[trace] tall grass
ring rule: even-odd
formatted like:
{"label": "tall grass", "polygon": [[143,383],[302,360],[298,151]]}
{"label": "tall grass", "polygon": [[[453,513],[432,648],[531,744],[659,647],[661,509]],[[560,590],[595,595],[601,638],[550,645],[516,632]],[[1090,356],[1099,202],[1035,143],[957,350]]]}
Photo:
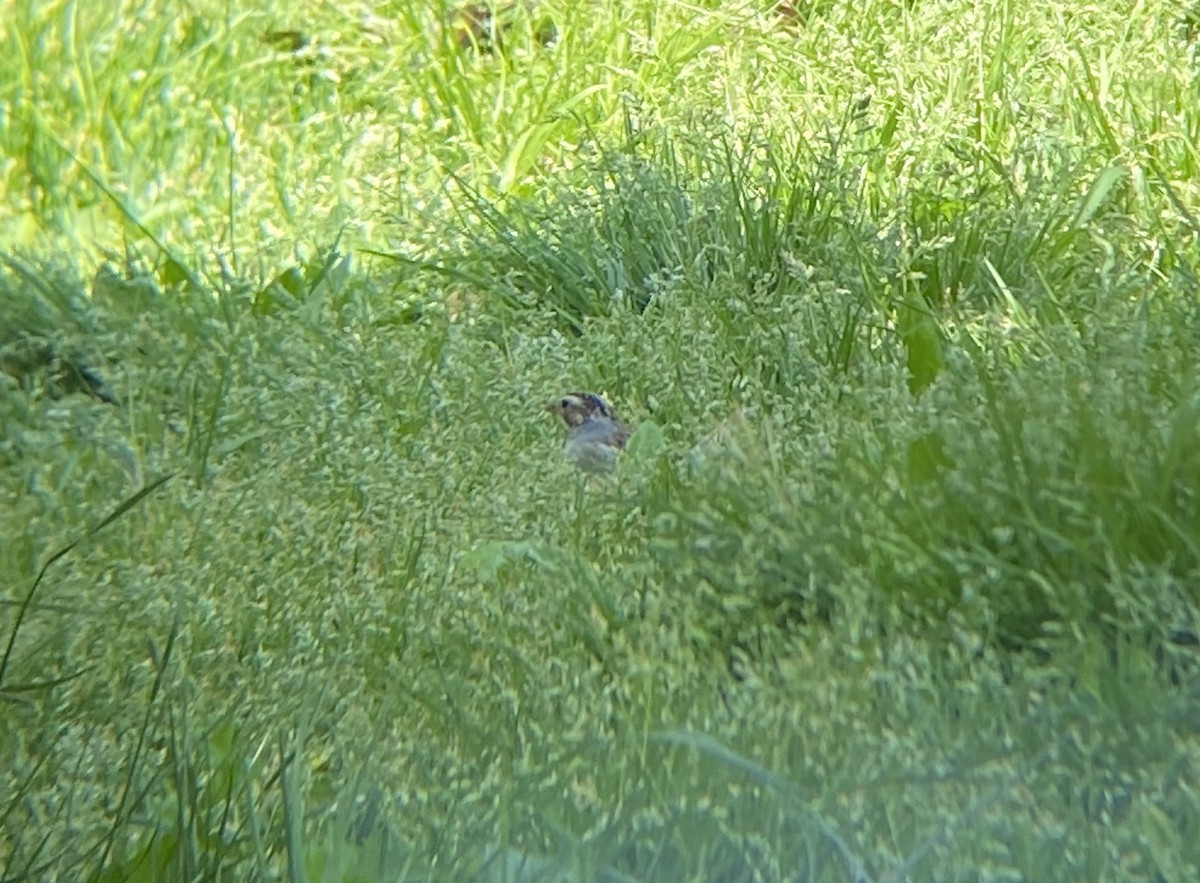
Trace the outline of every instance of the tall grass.
{"label": "tall grass", "polygon": [[[1188,879],[1195,876],[1197,483],[1195,112],[1187,101],[1195,38],[1174,6],[810,4],[785,23],[764,6],[625,5],[519,8],[495,51],[459,48],[442,9],[287,6],[247,12],[18,3],[0,35],[4,259],[0,279],[0,523],[1,879],[576,880]],[[615,477],[586,479],[563,462],[541,402],[575,387],[603,392],[636,430]]]}

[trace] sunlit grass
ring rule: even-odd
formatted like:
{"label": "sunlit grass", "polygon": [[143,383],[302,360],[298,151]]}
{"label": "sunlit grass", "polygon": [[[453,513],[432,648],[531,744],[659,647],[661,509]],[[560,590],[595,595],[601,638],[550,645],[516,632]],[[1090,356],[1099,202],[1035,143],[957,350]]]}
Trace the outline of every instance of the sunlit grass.
{"label": "sunlit grass", "polygon": [[[810,4],[785,28],[769,8],[618,4],[514,10],[499,53],[460,49],[439,8],[279,5],[267,12],[19,2],[0,27],[0,234],[0,496],[1,702],[0,879],[605,880],[1188,879],[1196,875],[1196,583],[1200,553],[1195,373],[1197,221],[1193,36],[1176,6]],[[558,429],[538,408],[548,396],[579,387],[602,392],[639,431],[615,477],[585,479],[560,458]]]}

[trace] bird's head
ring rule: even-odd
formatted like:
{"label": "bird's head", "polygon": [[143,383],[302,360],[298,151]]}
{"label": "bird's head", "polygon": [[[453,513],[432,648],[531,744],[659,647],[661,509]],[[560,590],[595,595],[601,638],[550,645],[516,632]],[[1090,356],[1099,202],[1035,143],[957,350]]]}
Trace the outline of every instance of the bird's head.
{"label": "bird's head", "polygon": [[564,395],[546,404],[546,410],[558,415],[568,427],[577,427],[592,419],[599,418],[615,419],[610,407],[599,395],[585,392],[573,392]]}

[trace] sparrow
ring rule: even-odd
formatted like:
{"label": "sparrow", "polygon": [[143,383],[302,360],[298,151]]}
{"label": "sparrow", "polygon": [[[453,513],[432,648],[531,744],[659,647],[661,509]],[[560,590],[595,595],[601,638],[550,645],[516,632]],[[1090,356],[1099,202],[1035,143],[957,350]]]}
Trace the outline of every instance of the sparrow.
{"label": "sparrow", "polygon": [[563,446],[564,456],[582,470],[594,474],[612,471],[618,454],[625,446],[631,432],[619,421],[603,398],[593,393],[572,391],[548,403],[544,409],[558,415],[567,427],[567,434]]}

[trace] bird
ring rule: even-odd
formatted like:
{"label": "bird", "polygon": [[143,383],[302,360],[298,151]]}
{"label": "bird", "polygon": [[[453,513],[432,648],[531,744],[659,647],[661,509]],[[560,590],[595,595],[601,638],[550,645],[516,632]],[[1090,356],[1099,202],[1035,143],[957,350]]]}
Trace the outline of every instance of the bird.
{"label": "bird", "polygon": [[617,453],[625,447],[631,431],[619,421],[606,401],[599,395],[587,392],[572,392],[546,403],[545,409],[559,416],[568,429],[563,445],[563,455],[584,472],[595,474],[610,472],[615,466]]}

